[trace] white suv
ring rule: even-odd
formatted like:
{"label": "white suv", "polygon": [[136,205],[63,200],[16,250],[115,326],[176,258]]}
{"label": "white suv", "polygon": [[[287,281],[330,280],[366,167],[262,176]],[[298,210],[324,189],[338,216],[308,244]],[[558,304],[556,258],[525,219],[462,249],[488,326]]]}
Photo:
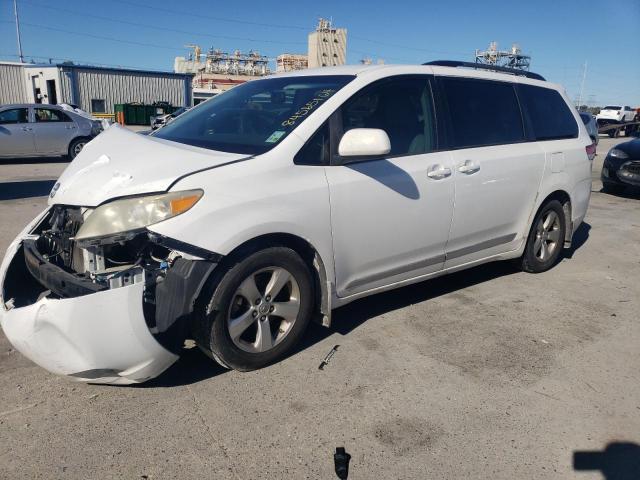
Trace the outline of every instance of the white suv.
{"label": "white suv", "polygon": [[10,246],[0,270],[2,328],[15,347],[45,369],[87,382],[116,383],[142,382],[161,373],[178,358],[186,338],[193,338],[203,351],[226,367],[242,370],[257,369],[284,357],[299,340],[312,318],[329,327],[332,310],[355,299],[494,260],[518,259],[524,271],[541,272],[553,267],[585,216],[591,192],[591,139],[560,86],[527,76],[431,65],[417,66],[350,66],[300,71],[245,83],[192,109],[151,136],[141,136],[114,125],[85,148],[54,185],[48,209],[31,222]]}

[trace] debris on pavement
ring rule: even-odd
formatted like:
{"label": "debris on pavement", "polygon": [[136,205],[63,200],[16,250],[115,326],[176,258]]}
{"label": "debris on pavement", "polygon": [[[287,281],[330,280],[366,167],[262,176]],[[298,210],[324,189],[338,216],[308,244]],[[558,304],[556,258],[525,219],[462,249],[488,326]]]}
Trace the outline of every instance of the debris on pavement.
{"label": "debris on pavement", "polygon": [[339,347],[341,345],[335,345],[322,361],[318,368],[319,370],[323,370],[326,365],[328,365],[329,362]]}
{"label": "debris on pavement", "polygon": [[349,464],[351,457],[351,455],[346,452],[344,447],[337,447],[334,455],[335,471],[339,479],[344,480],[348,478]]}

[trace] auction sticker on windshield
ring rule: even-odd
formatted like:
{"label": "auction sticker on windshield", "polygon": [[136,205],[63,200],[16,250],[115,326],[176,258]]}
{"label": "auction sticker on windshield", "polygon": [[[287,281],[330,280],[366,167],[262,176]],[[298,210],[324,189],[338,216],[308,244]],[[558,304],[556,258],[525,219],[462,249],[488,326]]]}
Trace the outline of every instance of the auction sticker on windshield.
{"label": "auction sticker on windshield", "polygon": [[310,100],[293,114],[286,120],[282,122],[282,126],[287,127],[294,126],[297,122],[299,120],[303,118],[312,111],[320,104],[333,95],[337,91],[334,89],[323,89],[316,94],[314,98]]}
{"label": "auction sticker on windshield", "polygon": [[271,134],[265,141],[265,143],[276,143],[286,132],[281,130],[280,131],[276,131]]}

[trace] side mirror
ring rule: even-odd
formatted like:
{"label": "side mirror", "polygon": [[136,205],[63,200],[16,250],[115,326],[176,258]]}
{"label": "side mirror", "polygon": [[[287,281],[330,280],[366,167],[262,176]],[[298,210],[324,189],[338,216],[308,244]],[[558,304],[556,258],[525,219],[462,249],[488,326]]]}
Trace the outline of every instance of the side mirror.
{"label": "side mirror", "polygon": [[386,132],[382,129],[362,128],[355,128],[345,132],[338,146],[338,154],[342,157],[363,157],[384,155],[389,153],[391,149],[390,141]]}

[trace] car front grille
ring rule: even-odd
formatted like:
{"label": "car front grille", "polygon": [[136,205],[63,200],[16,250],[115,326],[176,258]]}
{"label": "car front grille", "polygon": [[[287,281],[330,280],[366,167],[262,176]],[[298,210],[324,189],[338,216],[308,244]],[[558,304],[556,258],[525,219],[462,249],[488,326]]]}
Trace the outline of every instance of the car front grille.
{"label": "car front grille", "polygon": [[631,162],[623,167],[623,169],[633,175],[637,175],[640,176],[640,162]]}
{"label": "car front grille", "polygon": [[621,166],[617,173],[618,178],[622,181],[634,185],[640,185],[640,161],[634,161],[625,163]]}

